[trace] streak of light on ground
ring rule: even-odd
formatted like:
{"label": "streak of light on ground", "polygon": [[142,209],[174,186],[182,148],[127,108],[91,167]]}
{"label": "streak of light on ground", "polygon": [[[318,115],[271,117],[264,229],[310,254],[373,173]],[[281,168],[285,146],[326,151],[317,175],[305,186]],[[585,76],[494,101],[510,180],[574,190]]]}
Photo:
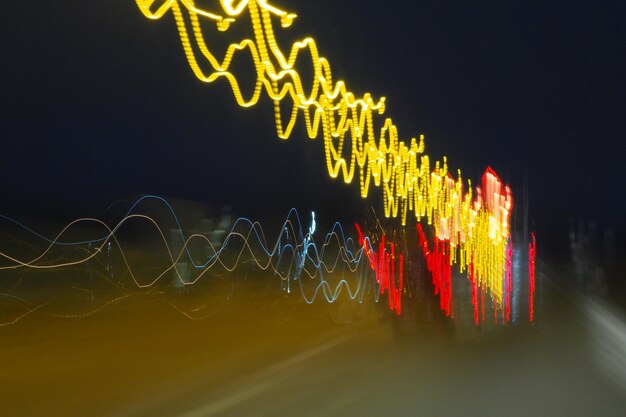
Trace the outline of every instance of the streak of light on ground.
{"label": "streak of light on ground", "polygon": [[488,416],[517,415],[619,416],[626,408],[626,392],[612,376],[602,372],[598,347],[605,347],[597,309],[587,315],[577,294],[566,291],[545,277],[546,266],[539,273],[545,281],[542,306],[535,325],[495,329],[476,341],[463,340],[460,330],[447,320],[418,318],[418,326],[404,328],[382,305],[370,304],[358,307],[347,303],[305,305],[299,298],[241,283],[211,300],[209,318],[192,321],[165,304],[146,298],[113,305],[90,317],[74,320],[49,318],[35,315],[0,329],[0,355],[4,364],[0,369],[0,415],[18,416],[231,416],[423,415],[427,416],[474,415]]}

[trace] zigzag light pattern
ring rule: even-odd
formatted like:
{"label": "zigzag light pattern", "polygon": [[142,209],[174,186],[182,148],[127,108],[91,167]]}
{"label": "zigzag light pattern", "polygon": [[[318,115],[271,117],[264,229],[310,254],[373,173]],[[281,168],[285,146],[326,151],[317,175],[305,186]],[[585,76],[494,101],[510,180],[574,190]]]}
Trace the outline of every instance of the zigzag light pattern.
{"label": "zigzag light pattern", "polygon": [[[278,281],[282,291],[299,296],[305,303],[347,301],[362,304],[367,301],[378,302],[386,298],[389,309],[399,316],[416,303],[428,292],[415,265],[422,260],[432,274],[432,288],[438,297],[441,310],[454,319],[456,310],[462,311],[468,294],[456,290],[455,300],[448,242],[434,238],[434,247],[429,244],[421,224],[417,228],[423,258],[412,251],[414,245],[406,235],[383,229],[379,222],[373,230],[355,223],[357,240],[336,221],[325,235],[317,230],[314,212],[309,227],[305,227],[296,209],[290,210],[275,239],[268,239],[259,223],[241,217],[231,224],[229,232],[206,225],[201,229],[184,229],[177,214],[168,201],[158,196],[146,195],[137,200],[114,222],[109,223],[93,218],[79,218],[67,224],[51,237],[45,236],[16,220],[0,214],[0,230],[6,232],[0,254],[0,328],[14,323],[35,312],[55,317],[70,318],[86,317],[102,310],[109,305],[142,297],[165,303],[192,319],[208,316],[206,307],[215,303],[214,285],[209,292],[202,284],[194,293],[203,305],[197,308],[183,307],[175,294],[207,281],[220,282],[225,271],[231,279],[240,274],[227,273],[254,270],[252,277],[267,284]],[[474,265],[470,264],[468,271],[475,325],[486,320],[485,298],[486,288],[478,286],[473,274]],[[492,297],[494,323],[501,314],[503,324],[510,321],[512,287],[507,279],[503,302],[498,305]],[[532,322],[534,282],[534,235],[529,250],[530,303],[529,311]],[[76,291],[92,299],[86,303],[73,304],[69,311],[54,300],[76,300]],[[141,245],[129,244],[123,237],[140,226]],[[219,231],[219,241],[215,241],[215,230]],[[57,273],[39,275],[37,271]]]}
{"label": "zigzag light pattern", "polygon": [[[0,272],[22,270],[47,271],[60,270],[82,266],[97,272],[94,263],[103,265],[111,246],[119,255],[121,263],[116,267],[116,275],[127,275],[132,285],[121,294],[86,312],[69,316],[48,313],[46,309],[47,302],[39,304],[10,292],[0,292],[0,300],[8,298],[23,305],[26,311],[5,322],[0,321],[0,327],[11,324],[36,311],[63,317],[78,317],[91,315],[107,305],[124,300],[148,290],[157,290],[157,285],[177,279],[170,285],[193,286],[203,279],[210,279],[209,273],[214,270],[232,272],[243,265],[254,264],[258,271],[267,271],[282,282],[281,288],[288,292],[298,292],[307,305],[321,299],[333,304],[343,293],[353,301],[363,303],[366,294],[372,294],[375,301],[387,290],[379,280],[375,281],[364,252],[374,253],[372,245],[367,236],[358,246],[337,221],[326,234],[317,232],[318,239],[314,238],[316,230],[314,218],[311,226],[305,230],[296,209],[290,210],[275,241],[268,241],[261,225],[246,218],[236,219],[219,247],[214,246],[205,233],[185,234],[180,227],[179,219],[171,205],[161,197],[146,195],[134,202],[121,220],[110,226],[97,218],[80,218],[69,223],[52,238],[44,236],[15,220],[0,214],[0,226],[11,223],[29,236],[23,243],[37,242],[29,259],[22,259],[9,251],[0,251]],[[132,224],[144,224],[153,229],[165,252],[166,262],[159,267],[148,271],[134,267],[126,255],[125,245],[117,238],[120,231]],[[154,201],[163,208],[177,227],[178,234],[174,242],[166,238],[166,233],[156,220],[140,209],[142,205]],[[89,240],[74,240],[69,237],[75,230],[85,228],[102,229],[100,236]],[[192,266],[188,277],[183,276],[176,266],[182,262]],[[202,258],[192,254],[191,247],[203,247]],[[105,273],[102,278],[108,280]]]}
{"label": "zigzag light pattern", "polygon": [[[200,81],[210,83],[223,78],[229,83],[237,103],[243,107],[251,107],[258,103],[264,92],[274,105],[274,115],[278,137],[285,140],[290,137],[299,116],[303,119],[309,137],[323,139],[327,169],[330,176],[350,183],[358,176],[361,196],[366,199],[372,185],[382,188],[384,212],[387,217],[400,217],[404,226],[409,212],[413,212],[418,221],[423,218],[434,227],[437,239],[450,243],[450,264],[459,261],[462,270],[471,266],[473,279],[499,303],[503,300],[503,278],[506,268],[506,254],[512,198],[510,188],[502,183],[491,169],[486,170],[481,188],[472,189],[470,181],[465,189],[459,170],[456,181],[449,173],[446,158],[433,164],[424,152],[424,136],[405,142],[399,138],[398,130],[391,118],[385,116],[385,97],[375,100],[369,92],[359,95],[350,91],[344,81],[333,81],[330,62],[319,53],[315,40],[309,37],[293,43],[288,49],[281,49],[275,37],[274,26],[278,22],[283,29],[289,27],[297,16],[271,5],[267,0],[218,0],[214,11],[199,7],[194,0],[135,0],[141,12],[150,19],[158,19],[171,11],[175,21],[185,55],[193,72]],[[206,36],[206,22],[215,23],[219,31],[224,32],[245,17],[250,17],[250,37],[229,44],[221,60],[212,51],[208,43],[219,41]],[[235,54],[247,54],[252,60],[256,75],[251,95],[245,96],[241,87],[242,82],[230,70]],[[305,83],[296,67],[299,57],[310,55],[313,77]],[[292,107],[287,117],[282,115],[281,106]]]}

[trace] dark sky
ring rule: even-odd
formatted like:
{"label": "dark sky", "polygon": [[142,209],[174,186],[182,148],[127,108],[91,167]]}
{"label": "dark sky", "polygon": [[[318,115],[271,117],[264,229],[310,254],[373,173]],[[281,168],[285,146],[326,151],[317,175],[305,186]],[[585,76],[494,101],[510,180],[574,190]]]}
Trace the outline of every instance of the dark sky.
{"label": "dark sky", "polygon": [[[271,106],[268,102],[251,109],[239,109],[225,83],[202,85],[189,70],[171,16],[155,22],[143,18],[132,0],[22,0],[9,2],[3,7],[0,129],[2,160],[0,167],[1,211],[74,216],[124,196],[150,193],[202,201],[233,204],[244,213],[265,210],[284,212],[291,206],[341,212],[359,211],[358,187],[331,181],[326,175],[321,142],[309,142],[301,129],[288,143],[276,139]],[[476,181],[489,164],[520,193],[524,172],[528,172],[531,216],[538,230],[556,223],[565,224],[568,217],[591,219],[618,226],[626,224],[625,158],[622,142],[626,138],[625,101],[626,4],[621,1],[430,1],[396,2],[343,0],[281,1],[276,3],[300,15],[287,34],[292,40],[313,34],[323,55],[329,58],[336,76],[345,79],[355,92],[369,91],[388,98],[388,115],[394,118],[403,138],[426,134],[427,153],[437,158],[447,154],[451,167]]]}

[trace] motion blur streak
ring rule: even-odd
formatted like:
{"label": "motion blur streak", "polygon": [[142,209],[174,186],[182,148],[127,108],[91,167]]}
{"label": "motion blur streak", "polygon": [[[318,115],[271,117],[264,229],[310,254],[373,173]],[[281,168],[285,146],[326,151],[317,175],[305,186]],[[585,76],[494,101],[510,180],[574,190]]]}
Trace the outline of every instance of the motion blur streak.
{"label": "motion blur streak", "polygon": [[610,306],[598,300],[591,298],[586,298],[584,305],[584,312],[587,318],[588,331],[591,337],[589,339],[591,349],[595,359],[596,363],[604,373],[607,376],[620,386],[621,390],[626,390],[626,321],[622,314]]}
{"label": "motion blur streak", "polygon": [[[295,288],[308,305],[320,299],[332,304],[343,294],[352,302],[362,304],[367,298],[377,303],[386,293],[389,310],[402,315],[402,298],[413,293],[406,285],[413,285],[418,274],[414,267],[407,269],[407,256],[412,264],[421,260],[410,253],[416,250],[406,239],[399,241],[395,232],[378,235],[374,230],[369,237],[359,224],[355,224],[358,240],[354,241],[338,221],[316,242],[315,233],[317,229],[314,211],[309,226],[304,226],[297,211],[292,208],[280,227],[276,240],[270,244],[260,224],[243,217],[234,221],[221,242],[215,242],[207,231],[185,232],[178,216],[169,202],[159,196],[146,195],[134,202],[119,221],[110,226],[96,218],[81,218],[68,223],[51,239],[13,219],[0,214],[0,226],[18,226],[17,246],[29,246],[28,254],[23,254],[17,249],[0,251],[0,272],[24,269],[47,271],[83,265],[91,275],[98,270],[91,261],[103,265],[103,281],[113,281],[111,254],[114,249],[121,259],[114,275],[128,274],[131,285],[120,294],[112,294],[102,303],[90,303],[82,313],[62,314],[51,312],[47,300],[30,299],[28,293],[19,297],[14,291],[20,284],[19,279],[9,292],[0,293],[0,297],[19,303],[24,308],[15,310],[11,317],[0,321],[0,326],[12,324],[37,311],[57,317],[82,317],[90,315],[111,304],[130,299],[139,290],[157,289],[160,283],[181,289],[215,278],[210,271],[230,273],[246,265],[251,265],[259,271],[268,271],[274,279],[280,281],[282,292],[291,293]],[[440,307],[447,316],[454,317],[452,282],[449,243],[435,238],[434,248],[430,249],[422,224],[417,224],[417,230],[426,265],[431,274],[434,294],[439,296]],[[128,250],[118,236],[129,228],[146,225],[156,233],[158,243],[164,251],[156,254],[160,261],[146,270],[137,267],[127,254]],[[495,303],[494,296],[474,275],[474,264],[469,265],[469,277],[472,287],[471,297],[475,324],[479,324],[478,290],[483,298],[483,322],[485,318],[484,300],[485,292],[494,302],[494,314],[499,305]],[[162,208],[176,228],[170,229],[169,240],[163,231],[167,218],[151,216],[148,212],[147,203],[157,203],[150,208],[162,213]],[[64,285],[69,288],[93,295],[96,290],[95,283],[91,281]],[[139,250],[153,252],[158,251],[149,237],[151,233],[144,227]],[[172,301],[172,306],[190,318],[199,318],[195,310],[183,311]],[[88,239],[76,239],[77,233],[86,229],[94,230]],[[509,322],[509,313],[505,309],[503,320]],[[510,301],[501,307],[510,307]],[[110,282],[115,288],[119,283]]]}
{"label": "motion blur streak", "polygon": [[535,282],[535,270],[536,248],[536,242],[535,235],[533,232],[531,235],[531,241],[528,248],[528,260],[529,282],[529,316],[531,323],[534,319],[534,304]]}
{"label": "motion blur streak", "polygon": [[[392,242],[387,243],[385,234],[380,238],[378,254],[374,250],[370,238],[366,237],[362,231],[360,226],[357,222],[355,225],[358,234],[359,244],[364,250],[369,262],[370,267],[375,273],[376,284],[379,285],[379,290],[381,295],[387,292],[389,309],[396,312],[399,316],[402,312],[402,296],[404,288],[404,257],[402,253],[398,253],[398,261],[396,262],[396,244]],[[398,265],[396,270],[396,264]]]}
{"label": "motion blur streak", "polygon": [[[296,15],[272,6],[265,0],[220,0],[216,11],[197,6],[193,0],[135,0],[141,12],[150,19],[158,19],[171,11],[174,17],[183,49],[190,66],[197,78],[208,83],[224,78],[229,84],[237,103],[243,107],[251,107],[258,103],[264,90],[273,103],[277,135],[284,140],[291,136],[298,116],[302,115],[309,138],[322,136],[328,173],[333,178],[341,177],[346,183],[351,183],[358,171],[361,197],[367,198],[371,184],[382,188],[385,217],[400,216],[405,226],[408,212],[412,211],[418,220],[423,218],[434,227],[437,239],[447,242],[450,262],[455,262],[460,257],[462,270],[472,264],[474,277],[481,287],[488,288],[497,304],[501,304],[504,299],[502,281],[506,266],[506,250],[510,232],[509,219],[513,203],[510,186],[503,184],[492,169],[488,168],[482,179],[482,187],[473,189],[469,180],[466,190],[459,171],[456,181],[449,172],[446,158],[432,166],[429,157],[424,152],[424,136],[404,142],[391,118],[385,118],[380,127],[375,128],[375,115],[383,116],[386,108],[385,96],[376,101],[369,92],[359,95],[349,90],[344,80],[333,81],[330,62],[319,53],[315,40],[309,37],[293,43],[285,54],[274,35],[274,23],[277,18],[282,28],[290,27]],[[207,35],[206,21],[214,23],[220,32],[225,32],[238,21],[247,21],[249,16],[251,36],[229,44],[221,61],[208,45],[217,40]],[[255,80],[248,89],[252,91],[246,98],[241,85],[244,81],[230,69],[236,53],[251,57],[255,72]],[[305,51],[311,59],[312,79],[305,83],[295,64]],[[283,116],[283,106],[288,108],[287,117]]]}
{"label": "motion blur streak", "polygon": [[[336,222],[328,233],[322,236],[322,242],[317,245],[313,235],[316,229],[314,212],[307,232],[296,210],[290,210],[274,243],[270,245],[260,224],[245,218],[237,219],[218,248],[204,233],[194,233],[187,236],[180,227],[180,222],[171,205],[159,196],[144,196],[135,202],[120,221],[111,227],[102,221],[94,218],[83,218],[70,222],[51,240],[11,218],[0,216],[0,220],[16,225],[23,231],[43,243],[43,249],[27,259],[20,259],[13,254],[0,251],[0,260],[4,260],[0,271],[22,269],[49,270],[84,264],[99,257],[106,256],[108,246],[113,242],[122,257],[124,267],[137,288],[147,289],[166,279],[168,273],[176,275],[176,285],[189,286],[196,284],[211,270],[218,267],[228,272],[232,272],[242,265],[251,263],[261,270],[268,271],[282,281],[285,292],[291,292],[292,285],[296,285],[306,303],[310,304],[321,297],[331,304],[345,291],[352,301],[362,302],[369,285],[384,285],[379,281],[369,284],[371,272],[363,257],[364,246],[357,247],[352,238],[346,236],[341,225]],[[116,235],[132,222],[143,222],[154,228],[166,253],[167,263],[152,272],[152,277],[139,279],[127,257],[123,246]],[[177,226],[176,239],[168,241],[156,220],[144,213],[139,212],[140,205],[149,201],[156,202],[164,206]],[[86,240],[70,240],[71,232],[78,227],[97,227],[104,232],[98,237]],[[26,313],[19,315],[3,324],[11,324],[33,312],[42,309],[45,305],[34,305],[29,300],[6,294],[0,294],[20,302],[27,307]],[[191,264],[196,272],[187,277],[178,270],[181,263]],[[190,247],[201,248],[202,257],[192,254]],[[77,316],[86,316],[100,310],[103,305]],[[108,304],[131,295],[126,293],[123,297],[109,300]],[[373,292],[375,301],[383,290]],[[401,286],[396,297],[401,297]]]}
{"label": "motion blur streak", "polygon": [[[428,269],[432,276],[435,294],[439,294],[440,307],[448,317],[452,314],[452,279],[450,259],[450,252],[448,242],[439,240],[435,235],[434,242],[434,246],[432,250],[430,248],[421,224],[417,224],[417,228],[419,235],[421,248],[426,259]],[[474,285],[473,265],[470,264],[470,279]]]}

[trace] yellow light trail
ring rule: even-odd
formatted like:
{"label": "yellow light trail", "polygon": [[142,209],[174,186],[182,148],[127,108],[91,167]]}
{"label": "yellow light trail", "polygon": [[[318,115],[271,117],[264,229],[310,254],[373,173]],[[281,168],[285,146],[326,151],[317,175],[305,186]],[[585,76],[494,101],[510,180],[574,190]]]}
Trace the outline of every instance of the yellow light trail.
{"label": "yellow light trail", "polygon": [[[399,138],[398,130],[391,118],[385,116],[385,96],[375,100],[369,92],[359,95],[351,92],[343,80],[333,81],[330,62],[319,53],[315,40],[309,37],[293,43],[289,49],[280,49],[273,29],[277,21],[281,28],[289,27],[297,16],[271,5],[267,0],[219,0],[212,11],[197,5],[194,0],[135,0],[142,13],[150,19],[159,19],[170,11],[173,15],[185,55],[193,72],[200,81],[210,83],[223,78],[229,83],[236,101],[241,107],[251,107],[258,103],[264,91],[274,105],[274,115],[278,137],[285,140],[290,138],[299,115],[303,119],[309,139],[322,138],[329,177],[342,179],[349,184],[358,175],[361,196],[366,199],[372,185],[382,188],[384,212],[387,217],[400,217],[404,226],[409,212],[413,212],[418,221],[423,218],[433,226],[437,237],[450,242],[452,263],[460,261],[461,270],[471,264],[480,287],[490,292],[496,302],[502,301],[502,278],[506,265],[506,247],[509,236],[509,220],[512,203],[510,188],[502,184],[493,171],[488,170],[483,178],[483,187],[473,190],[469,180],[465,189],[459,170],[456,181],[449,173],[446,159],[433,165],[424,150],[424,136],[404,141]],[[250,17],[250,37],[229,44],[221,60],[213,53],[207,41],[217,41],[206,36],[206,21],[215,24],[218,31],[227,31],[231,25],[244,17]],[[250,54],[256,74],[252,91],[247,97],[242,91],[241,82],[230,70],[235,54]],[[313,75],[307,90],[295,65],[304,50],[311,58]],[[292,108],[286,119],[281,111],[281,105]],[[375,128],[376,115],[382,122],[382,127]]]}

